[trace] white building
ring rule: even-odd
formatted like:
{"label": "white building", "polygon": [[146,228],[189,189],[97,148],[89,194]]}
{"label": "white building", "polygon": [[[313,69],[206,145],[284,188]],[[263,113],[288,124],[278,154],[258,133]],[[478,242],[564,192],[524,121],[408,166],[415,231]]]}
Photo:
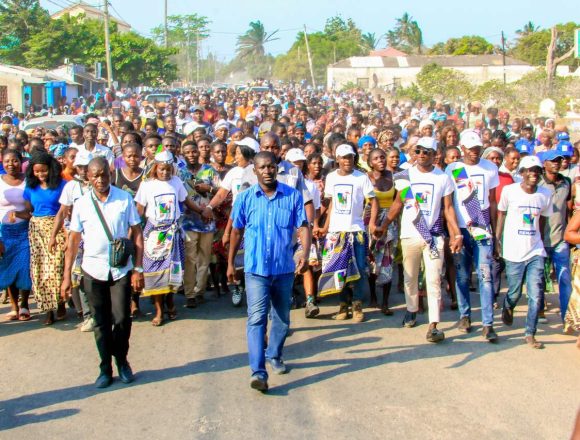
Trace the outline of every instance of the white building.
{"label": "white building", "polygon": [[[78,1],[77,3],[65,8],[51,15],[51,18],[56,19],[60,18],[66,14],[68,14],[72,17],[84,14],[89,19],[104,21],[104,14],[101,10],[82,1]],[[124,21],[109,14],[110,21],[116,23],[118,31],[122,33],[131,31],[131,26]]]}
{"label": "white building", "polygon": [[[504,68],[501,55],[471,55],[449,56],[430,56],[409,55],[405,56],[382,56],[351,57],[327,66],[327,82],[328,88],[340,89],[349,82],[353,83],[362,88],[390,87],[394,85],[406,87],[416,81],[416,76],[424,65],[435,63],[445,68],[453,69],[461,72],[473,83],[477,85],[490,80],[503,80],[504,70],[507,82],[518,81],[522,76],[538,68],[525,62],[506,56]],[[558,66],[558,74],[567,74],[568,66]]]}

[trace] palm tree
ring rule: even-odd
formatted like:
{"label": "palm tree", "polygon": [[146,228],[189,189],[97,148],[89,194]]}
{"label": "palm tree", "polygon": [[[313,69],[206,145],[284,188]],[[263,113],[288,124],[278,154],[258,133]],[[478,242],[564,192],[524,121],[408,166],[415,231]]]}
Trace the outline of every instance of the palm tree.
{"label": "palm tree", "polygon": [[540,28],[540,26],[535,25],[531,20],[524,25],[522,29],[519,29],[515,32],[521,37],[523,37],[531,34],[538,31]]}
{"label": "palm tree", "polygon": [[406,11],[401,18],[396,19],[396,25],[394,30],[388,31],[387,35],[387,39],[389,46],[402,50],[409,53],[414,52],[421,54],[422,52],[423,41],[422,32],[417,22]]}
{"label": "palm tree", "polygon": [[278,39],[272,37],[279,31],[277,30],[269,34],[265,31],[264,26],[259,20],[255,22],[250,22],[250,29],[244,34],[238,37],[237,46],[237,51],[241,59],[242,58],[259,58],[265,56],[265,44]]}
{"label": "palm tree", "polygon": [[362,34],[361,39],[362,39],[361,46],[365,49],[369,50],[373,50],[377,48],[379,41],[378,37],[377,39],[375,33],[369,33]]}

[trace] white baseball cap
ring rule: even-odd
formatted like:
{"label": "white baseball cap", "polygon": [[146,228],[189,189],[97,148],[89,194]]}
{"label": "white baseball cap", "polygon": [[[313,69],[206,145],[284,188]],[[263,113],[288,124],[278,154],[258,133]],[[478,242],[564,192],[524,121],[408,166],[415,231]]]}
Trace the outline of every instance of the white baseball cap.
{"label": "white baseball cap", "polygon": [[237,145],[249,147],[250,148],[257,153],[260,151],[260,146],[258,142],[254,139],[250,137],[247,137],[243,139],[238,141],[233,142]]}
{"label": "white baseball cap", "polygon": [[79,151],[76,156],[74,161],[73,166],[84,166],[88,165],[91,160],[93,159],[93,154],[82,151]]}
{"label": "white baseball cap", "polygon": [[518,171],[524,169],[529,169],[535,167],[537,167],[542,168],[542,164],[540,160],[537,156],[532,155],[528,155],[528,156],[523,157],[519,163],[518,170]]}
{"label": "white baseball cap", "polygon": [[477,133],[472,130],[466,130],[461,134],[460,139],[460,144],[465,147],[469,149],[476,147],[482,147],[483,145],[480,137]]}
{"label": "white baseball cap", "polygon": [[437,143],[435,138],[429,137],[422,137],[417,141],[416,146],[435,151],[437,150]]}
{"label": "white baseball cap", "polygon": [[197,128],[202,128],[206,130],[205,126],[194,121],[193,121],[184,125],[183,129],[183,133],[187,136],[194,132]]}
{"label": "white baseball cap", "polygon": [[306,160],[306,158],[303,151],[299,148],[293,148],[289,150],[288,150],[285,157],[285,160],[289,162],[304,161]]}
{"label": "white baseball cap", "polygon": [[335,153],[337,157],[342,157],[350,155],[355,155],[355,153],[353,149],[350,145],[346,144],[340,144],[336,149],[336,153]]}

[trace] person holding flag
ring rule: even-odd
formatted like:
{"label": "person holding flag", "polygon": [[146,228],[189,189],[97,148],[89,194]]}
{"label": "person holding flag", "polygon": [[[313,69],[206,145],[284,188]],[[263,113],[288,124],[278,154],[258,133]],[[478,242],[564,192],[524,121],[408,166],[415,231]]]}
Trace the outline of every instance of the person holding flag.
{"label": "person holding flag", "polygon": [[456,290],[460,317],[458,327],[461,332],[467,333],[471,331],[471,315],[470,282],[472,265],[475,266],[478,277],[483,329],[483,336],[490,342],[497,342],[497,335],[493,328],[493,309],[494,295],[492,271],[494,248],[493,238],[497,209],[495,189],[499,184],[498,167],[491,162],[480,158],[483,143],[478,134],[473,131],[464,131],[459,139],[463,155],[463,160],[449,164],[445,171],[452,181],[455,189],[453,197],[455,210],[463,239],[463,249],[453,257],[456,270]]}

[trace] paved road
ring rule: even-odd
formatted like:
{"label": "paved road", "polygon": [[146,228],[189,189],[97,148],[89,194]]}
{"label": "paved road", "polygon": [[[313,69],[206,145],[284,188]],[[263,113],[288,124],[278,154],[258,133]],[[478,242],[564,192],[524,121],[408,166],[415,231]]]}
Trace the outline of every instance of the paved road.
{"label": "paved road", "polygon": [[[497,326],[502,342],[494,346],[482,341],[480,325],[468,336],[454,330],[455,312],[443,312],[446,341],[438,346],[425,343],[426,315],[420,317],[421,326],[411,329],[401,329],[403,295],[394,295],[395,317],[385,317],[375,310],[367,313],[368,321],[358,325],[330,319],[337,306],[333,298],[324,302],[319,319],[306,321],[301,310],[292,311],[293,332],[287,343],[286,358],[291,370],[286,376],[271,376],[269,394],[263,395],[250,389],[245,344],[244,309],[234,309],[225,298],[215,299],[194,310],[183,309],[178,320],[156,329],[144,318],[134,324],[130,357],[138,381],[128,386],[117,382],[104,392],[93,389],[98,362],[92,334],[80,333],[73,318],[45,329],[37,319],[27,323],[1,323],[0,439],[42,438],[47,439],[203,439],[207,438],[362,439],[386,438],[427,439],[568,439],[580,400],[580,352],[575,347],[573,337],[562,335],[555,311],[548,312],[550,323],[542,326],[538,336],[547,346],[538,352],[523,345],[522,332],[525,307],[517,311],[513,330]],[[149,303],[144,310],[153,311]]]}

